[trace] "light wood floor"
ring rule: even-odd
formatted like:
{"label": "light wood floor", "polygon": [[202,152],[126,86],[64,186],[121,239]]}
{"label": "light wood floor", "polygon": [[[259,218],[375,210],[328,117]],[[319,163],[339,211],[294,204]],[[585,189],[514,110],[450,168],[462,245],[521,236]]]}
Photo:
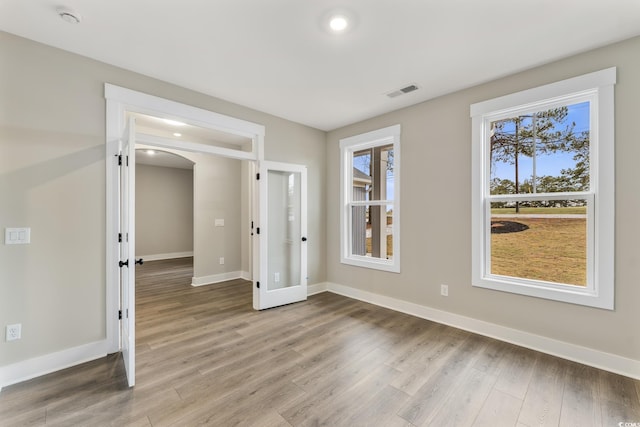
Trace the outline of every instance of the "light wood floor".
{"label": "light wood floor", "polygon": [[0,394],[0,425],[119,426],[193,426],[198,425],[325,426],[618,426],[620,422],[640,423],[640,382],[630,379],[329,293],[309,297],[309,301],[260,312],[251,310],[251,285],[240,280],[196,288],[190,287],[191,259],[148,262],[138,269],[137,312],[137,386],[127,389],[121,357],[114,355],[6,388]]}

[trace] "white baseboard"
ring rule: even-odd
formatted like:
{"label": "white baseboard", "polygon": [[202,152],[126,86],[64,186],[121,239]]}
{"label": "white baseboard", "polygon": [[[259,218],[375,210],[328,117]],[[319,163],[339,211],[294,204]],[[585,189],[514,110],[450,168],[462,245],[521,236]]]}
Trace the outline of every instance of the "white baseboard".
{"label": "white baseboard", "polygon": [[246,271],[241,271],[241,278],[248,281],[252,281],[252,278],[250,273]]}
{"label": "white baseboard", "polygon": [[68,349],[63,350],[0,367],[0,390],[4,387],[31,379],[40,376],[103,357],[107,355],[107,340],[91,343]]}
{"label": "white baseboard", "polygon": [[171,259],[190,257],[193,257],[194,254],[192,250],[187,252],[179,252],[160,254],[146,255],[136,256],[137,259],[141,258],[145,261],[151,261]]}
{"label": "white baseboard", "polygon": [[640,379],[640,361],[553,339],[448,312],[377,294],[334,283],[326,283],[327,291],[345,296],[404,313],[461,329],[566,359],[636,379]]}
{"label": "white baseboard", "polygon": [[328,291],[327,290],[328,284],[327,282],[320,282],[322,283],[317,283],[312,285],[308,285],[307,288],[307,295],[309,296]]}
{"label": "white baseboard", "polygon": [[238,279],[243,278],[243,275],[248,275],[248,273],[240,271],[234,271],[230,272],[205,276],[195,277],[192,278],[192,285],[194,287],[207,285],[214,284],[230,280]]}

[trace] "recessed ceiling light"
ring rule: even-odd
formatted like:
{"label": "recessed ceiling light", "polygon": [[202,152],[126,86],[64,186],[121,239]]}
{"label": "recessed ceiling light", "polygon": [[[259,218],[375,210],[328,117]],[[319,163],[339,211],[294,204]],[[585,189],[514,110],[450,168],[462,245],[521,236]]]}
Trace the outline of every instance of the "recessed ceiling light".
{"label": "recessed ceiling light", "polygon": [[186,124],[182,122],[177,121],[168,119],[162,119],[164,123],[174,126],[185,126]]}
{"label": "recessed ceiling light", "polygon": [[153,150],[149,149],[145,151],[147,152],[146,153],[149,155],[154,155],[156,152]]}
{"label": "recessed ceiling light", "polygon": [[342,35],[354,31],[357,26],[358,28],[358,15],[349,9],[340,7],[341,8],[333,8],[328,10],[321,16],[319,21],[322,31],[334,35]]}
{"label": "recessed ceiling light", "polygon": [[174,135],[173,136],[177,137],[181,137],[183,135],[180,133],[176,132],[172,134]]}
{"label": "recessed ceiling light", "polygon": [[330,20],[329,22],[329,26],[332,31],[337,33],[342,32],[348,28],[349,24],[349,23],[346,17],[342,15],[334,15]]}
{"label": "recessed ceiling light", "polygon": [[58,14],[64,21],[72,24],[76,24],[80,23],[82,18],[81,15],[70,9],[66,8],[59,8],[56,10]]}

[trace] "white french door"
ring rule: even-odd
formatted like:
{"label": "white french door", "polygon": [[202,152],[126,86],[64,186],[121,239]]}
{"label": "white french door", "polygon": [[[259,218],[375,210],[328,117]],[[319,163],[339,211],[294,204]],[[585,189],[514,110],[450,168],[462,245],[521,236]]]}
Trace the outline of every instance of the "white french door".
{"label": "white french door", "polygon": [[119,233],[120,247],[120,256],[119,265],[120,269],[121,347],[128,383],[131,388],[135,383],[135,257],[135,141],[135,119],[130,118],[120,141],[119,159],[120,171],[120,229]]}
{"label": "white french door", "polygon": [[254,229],[254,308],[260,310],[291,303],[307,299],[307,172],[306,166],[266,161],[261,161],[259,165],[258,192],[258,201],[255,205],[259,212],[253,216],[259,218],[258,224]]}

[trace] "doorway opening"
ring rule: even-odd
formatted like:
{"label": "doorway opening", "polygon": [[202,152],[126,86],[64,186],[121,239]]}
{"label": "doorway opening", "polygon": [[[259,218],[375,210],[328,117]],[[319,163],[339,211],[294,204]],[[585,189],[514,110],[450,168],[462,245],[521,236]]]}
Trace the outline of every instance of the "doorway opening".
{"label": "doorway opening", "polygon": [[[136,136],[136,223],[136,257],[148,260],[193,256],[194,262],[193,287],[239,278],[252,281],[252,261],[250,227],[252,215],[252,180],[249,173],[253,169],[249,161],[225,156],[166,147],[168,140],[174,140],[176,145],[194,142],[208,146],[223,146],[228,149],[245,151],[252,141],[245,137],[171,120],[166,120],[145,114],[126,112],[127,118],[135,118]],[[165,148],[155,145],[155,136],[165,139]]]}
{"label": "doorway opening", "polygon": [[[105,83],[106,113],[106,192],[107,196],[106,225],[106,300],[105,309],[108,353],[122,352],[129,386],[135,385],[135,262],[135,223],[135,149],[136,141],[170,150],[175,149],[198,154],[213,154],[229,158],[250,161],[253,167],[262,158],[265,131],[263,126],[231,117]],[[142,114],[157,118],[170,125],[184,124],[186,130],[188,126],[221,133],[230,134],[242,139],[242,143],[231,146],[223,144],[209,144],[197,141],[198,135],[193,135],[194,141],[182,141],[152,132],[141,137],[135,130],[135,117],[127,117],[127,113]],[[252,261],[259,265],[259,254],[256,250]]]}
{"label": "doorway opening", "polygon": [[[106,325],[107,343],[111,353],[122,352],[129,386],[135,385],[135,266],[142,261],[135,258],[135,148],[137,144],[145,144],[163,150],[178,150],[196,155],[213,155],[225,158],[244,161],[251,209],[250,226],[245,228],[250,235],[253,308],[259,310],[304,300],[307,296],[306,177],[306,166],[264,161],[264,126],[105,83],[107,115],[106,168],[107,218],[106,237]],[[177,126],[191,127],[233,136],[226,140],[198,141],[199,135],[193,135],[193,142],[151,133],[141,133],[136,130],[136,118],[126,115],[141,114]],[[280,263],[266,262],[278,254],[285,254]],[[214,215],[214,223],[226,224],[225,218]],[[208,284],[220,276],[204,277]],[[292,282],[284,284],[280,283],[283,279]]]}

